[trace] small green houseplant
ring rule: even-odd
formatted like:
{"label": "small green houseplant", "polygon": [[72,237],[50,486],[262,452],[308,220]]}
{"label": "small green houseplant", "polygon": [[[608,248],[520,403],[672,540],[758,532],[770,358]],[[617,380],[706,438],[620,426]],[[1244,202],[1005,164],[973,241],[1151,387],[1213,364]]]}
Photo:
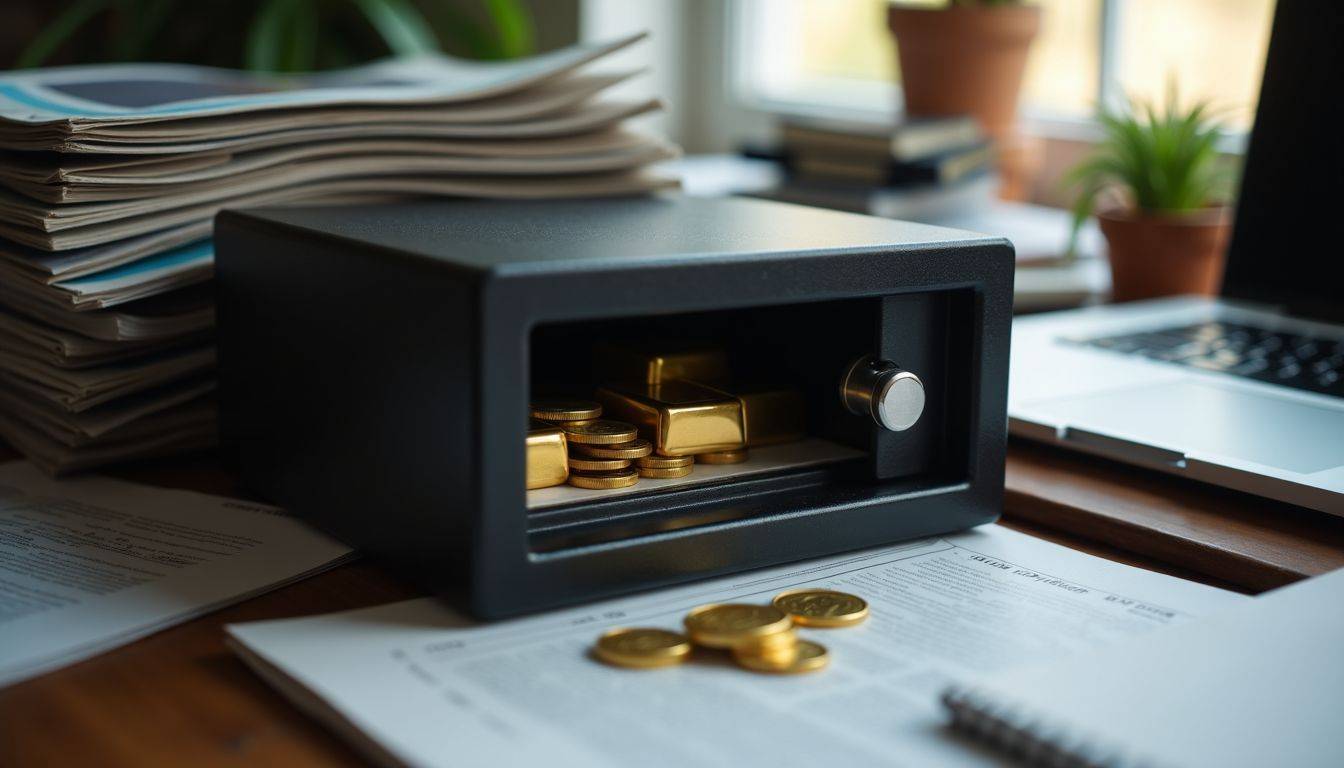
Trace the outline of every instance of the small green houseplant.
{"label": "small green houseplant", "polygon": [[1073,210],[1072,245],[1082,224],[1095,212],[1107,241],[1113,281],[1112,300],[1119,301],[1185,293],[1214,294],[1221,280],[1225,245],[1230,227],[1228,203],[1232,188],[1232,174],[1217,149],[1221,126],[1210,117],[1206,101],[1182,109],[1173,86],[1160,109],[1151,103],[1128,101],[1120,110],[1104,111],[1100,118],[1105,137],[1095,151],[1066,175],[1065,182],[1079,188]]}

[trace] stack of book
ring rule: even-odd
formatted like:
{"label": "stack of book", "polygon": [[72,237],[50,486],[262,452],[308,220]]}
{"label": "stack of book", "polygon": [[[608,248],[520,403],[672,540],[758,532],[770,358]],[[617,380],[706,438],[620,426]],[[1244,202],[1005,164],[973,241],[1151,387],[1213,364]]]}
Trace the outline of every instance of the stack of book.
{"label": "stack of book", "polygon": [[1014,306],[1020,310],[1054,309],[1078,304],[1104,294],[1109,281],[1104,262],[1096,257],[1104,254],[1104,241],[1093,222],[1085,225],[1073,253],[1068,252],[1070,217],[1068,211],[1001,198],[1010,169],[1005,167],[1005,142],[990,143],[972,117],[918,118],[887,126],[860,126],[831,123],[785,123],[779,148],[747,154],[776,162],[784,173],[747,193],[757,197],[986,233],[1007,238],[1014,244],[1018,266]]}
{"label": "stack of book", "polygon": [[991,198],[998,179],[993,175],[994,149],[972,117],[958,117],[909,119],[894,126],[863,126],[838,124],[786,123],[782,129],[782,153],[789,179],[774,196],[798,202],[875,214],[878,207],[892,209],[881,213],[902,218],[917,218],[970,201]]}
{"label": "stack of book", "polygon": [[874,185],[949,184],[989,171],[994,156],[991,143],[981,135],[977,122],[967,115],[962,117],[908,119],[895,127],[816,125],[787,122],[783,128],[783,144],[792,170],[800,180],[821,182],[849,182]]}
{"label": "stack of book", "polygon": [[207,447],[215,441],[211,227],[220,208],[304,204],[364,204],[428,195],[511,198],[546,198],[630,194],[676,185],[646,168],[678,154],[676,146],[623,128],[626,119],[661,108],[657,99],[626,102],[602,99],[600,93],[629,75],[585,73],[586,65],[640,39],[636,36],[602,45],[578,46],[529,59],[490,64],[435,57],[389,61],[349,70],[302,76],[271,76],[178,65],[128,65],[56,68],[0,74],[0,435],[42,467],[57,474],[127,459]]}

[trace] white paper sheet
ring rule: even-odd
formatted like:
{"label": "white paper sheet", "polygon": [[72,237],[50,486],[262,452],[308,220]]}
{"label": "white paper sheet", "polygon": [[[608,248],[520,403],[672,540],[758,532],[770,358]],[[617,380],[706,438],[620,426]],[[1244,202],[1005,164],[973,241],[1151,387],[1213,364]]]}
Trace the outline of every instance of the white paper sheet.
{"label": "white paper sheet", "polygon": [[970,689],[949,692],[949,706],[960,710],[960,726],[981,733],[999,746],[1059,755],[1055,764],[1139,768],[1164,765],[1185,768],[1338,768],[1344,765],[1344,664],[1339,653],[1344,641],[1344,572],[1343,568],[1272,591],[1208,619],[1044,667],[1014,670],[975,683]]}
{"label": "white paper sheet", "polygon": [[[1080,650],[1110,644],[1220,610],[1245,598],[1231,593],[1103,560],[991,525],[968,533],[760,571],[494,625],[474,625],[437,601],[425,599],[327,616],[230,626],[231,641],[247,662],[289,697],[381,762],[434,766],[817,766],[983,764],[997,759],[948,733],[936,700],[949,681],[1056,659]],[[686,611],[699,604],[732,600],[764,603],[780,590],[805,585],[828,586],[868,598],[873,616],[857,628],[804,631],[830,648],[833,665],[818,674],[776,678],[739,670],[724,658],[658,670],[626,670],[599,664],[587,655],[593,640],[606,628],[624,625],[678,628]]]}
{"label": "white paper sheet", "polygon": [[351,550],[274,508],[194,492],[163,489],[99,477],[54,481],[26,462],[0,464],[0,687],[84,658],[209,611],[283,585],[340,562]]}

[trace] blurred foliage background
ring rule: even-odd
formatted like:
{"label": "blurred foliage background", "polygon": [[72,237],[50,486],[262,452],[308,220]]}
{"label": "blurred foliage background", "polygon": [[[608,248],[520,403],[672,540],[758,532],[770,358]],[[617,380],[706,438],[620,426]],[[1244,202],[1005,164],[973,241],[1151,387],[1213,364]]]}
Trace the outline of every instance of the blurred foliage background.
{"label": "blurred foliage background", "polygon": [[60,64],[136,61],[169,61],[274,71],[304,71],[349,66],[392,55],[410,55],[435,50],[474,59],[512,58],[564,46],[577,40],[577,0],[62,0],[4,0],[6,23],[0,31],[0,65],[7,67],[50,66]]}

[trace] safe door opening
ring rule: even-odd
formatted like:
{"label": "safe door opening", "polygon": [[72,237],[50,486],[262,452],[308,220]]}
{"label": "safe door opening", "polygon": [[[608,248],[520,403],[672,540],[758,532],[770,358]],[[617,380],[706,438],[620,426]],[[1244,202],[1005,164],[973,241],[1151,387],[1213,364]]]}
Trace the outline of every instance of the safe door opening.
{"label": "safe door opening", "polygon": [[965,480],[971,390],[973,295],[968,291],[941,291],[786,305],[543,324],[530,335],[529,429],[526,438],[526,502],[531,550],[545,552],[782,512],[805,497],[811,506],[881,493],[902,494]]}

